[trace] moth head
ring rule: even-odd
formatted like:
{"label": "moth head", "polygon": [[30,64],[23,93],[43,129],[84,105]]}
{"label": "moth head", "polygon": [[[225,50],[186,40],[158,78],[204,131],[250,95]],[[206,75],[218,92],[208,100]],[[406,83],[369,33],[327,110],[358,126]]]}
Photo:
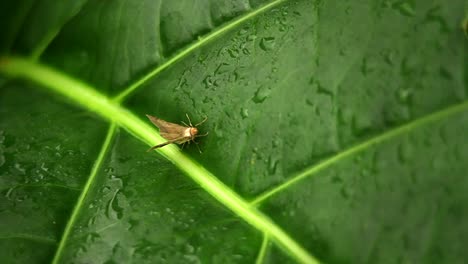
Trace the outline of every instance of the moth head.
{"label": "moth head", "polygon": [[197,133],[198,135],[198,129],[195,127],[191,127],[190,130],[190,134],[193,138]]}

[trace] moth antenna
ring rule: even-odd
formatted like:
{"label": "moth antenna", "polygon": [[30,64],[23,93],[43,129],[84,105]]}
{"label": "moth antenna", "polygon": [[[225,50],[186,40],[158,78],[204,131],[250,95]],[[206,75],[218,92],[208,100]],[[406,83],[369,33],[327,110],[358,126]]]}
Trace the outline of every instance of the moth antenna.
{"label": "moth antenna", "polygon": [[193,127],[192,123],[187,113],[186,112],[186,116],[189,122],[191,128],[192,127]]}
{"label": "moth antenna", "polygon": [[195,125],[195,127],[196,127],[202,124],[207,120],[207,116],[205,116],[205,118],[200,122]]}
{"label": "moth antenna", "polygon": [[187,127],[190,127],[183,121],[180,122]]}

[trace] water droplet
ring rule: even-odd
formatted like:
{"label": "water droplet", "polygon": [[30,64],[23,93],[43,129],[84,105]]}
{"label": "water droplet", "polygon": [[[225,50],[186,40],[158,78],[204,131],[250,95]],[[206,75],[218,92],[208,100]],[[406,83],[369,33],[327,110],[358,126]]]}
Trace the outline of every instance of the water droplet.
{"label": "water droplet", "polygon": [[375,65],[373,61],[369,58],[364,58],[361,67],[361,73],[362,71],[363,75],[366,75],[373,72],[374,71],[376,66]]}
{"label": "water droplet", "polygon": [[247,41],[253,41],[258,38],[257,37],[256,35],[250,35],[247,37]]}
{"label": "water droplet", "polygon": [[446,21],[444,17],[442,9],[441,9],[440,5],[438,5],[428,10],[428,11],[426,15],[426,21],[430,23],[436,23],[439,25],[440,29],[441,32],[445,32],[446,33],[450,32],[450,23]]}
{"label": "water droplet", "polygon": [[90,217],[88,221],[87,220],[87,224],[88,228],[91,228],[95,225],[97,218],[96,214],[95,216]]}
{"label": "water droplet", "polygon": [[272,143],[273,148],[274,148],[278,147],[281,143],[281,140],[279,138],[275,138]]}
{"label": "water droplet", "polygon": [[206,104],[207,103],[211,101],[211,98],[207,96],[203,98],[205,99],[202,100],[202,102]]}
{"label": "water droplet", "polygon": [[415,12],[413,4],[408,1],[400,1],[393,4],[393,8],[398,11],[403,15],[409,17],[413,17],[415,14]]}
{"label": "water droplet", "polygon": [[332,91],[325,87],[320,84],[320,82],[313,77],[312,77],[310,81],[309,80],[309,84],[311,84],[313,90],[314,88],[318,94],[322,94],[327,95],[333,97],[333,91]]}
{"label": "water droplet", "polygon": [[238,58],[239,56],[239,50],[235,49],[228,49],[228,52],[231,58]]}
{"label": "water droplet", "polygon": [[258,88],[253,98],[253,101],[256,103],[261,103],[270,95],[271,91],[272,90],[268,87],[262,86]]}
{"label": "water droplet", "polygon": [[410,98],[412,93],[411,89],[407,88],[402,88],[397,90],[397,95],[398,101],[402,103],[406,103],[408,102]]}
{"label": "water droplet", "polygon": [[260,42],[260,48],[265,51],[268,51],[273,49],[275,45],[275,38],[273,37],[264,37],[266,38],[262,38]]}
{"label": "water droplet", "polygon": [[103,187],[102,187],[100,191],[101,191],[102,194],[106,194],[110,192],[111,188],[109,186],[105,186]]}
{"label": "water droplet", "polygon": [[11,196],[15,188],[14,187],[10,187],[12,188],[9,188],[5,195],[5,197],[9,200],[11,200]]}
{"label": "water droplet", "polygon": [[191,245],[189,244],[185,244],[184,246],[184,250],[187,254],[191,254],[195,252],[195,248]]}
{"label": "water droplet", "polygon": [[218,138],[222,138],[224,137],[224,133],[222,129],[220,127],[216,126],[214,130],[215,134]]}
{"label": "water droplet", "polygon": [[347,6],[349,7],[346,7],[345,12],[347,15],[351,14],[352,7],[351,6]]}
{"label": "water droplet", "polygon": [[203,83],[206,89],[211,88],[213,85],[213,77],[211,75],[207,75],[203,80]]}
{"label": "water droplet", "polygon": [[241,29],[238,33],[239,36],[246,35],[244,34],[248,33],[248,28],[245,27]]}
{"label": "water droplet", "polygon": [[118,196],[119,190],[116,190],[113,195],[113,196],[108,203],[106,212],[106,216],[111,219],[121,219],[123,215],[123,208],[121,208],[118,204]]}
{"label": "water droplet", "polygon": [[276,172],[277,167],[279,163],[279,160],[271,157],[271,155],[268,160],[268,173],[271,175],[275,174]]}
{"label": "water droplet", "polygon": [[396,52],[391,50],[385,50],[380,54],[383,56],[384,60],[388,65],[393,66],[394,64],[395,59],[396,55]]}
{"label": "water droplet", "polygon": [[86,243],[88,243],[88,244],[96,242],[100,237],[101,236],[97,233],[91,232],[93,233],[89,233],[86,237]]}
{"label": "water droplet", "polygon": [[306,100],[306,104],[313,107],[314,105],[315,107],[315,105],[312,99],[311,98],[307,98]]}
{"label": "water droplet", "polygon": [[232,70],[228,63],[221,63],[217,68],[214,73],[216,75],[223,74],[227,72],[231,72]]}
{"label": "water droplet", "polygon": [[242,118],[244,119],[248,117],[249,116],[248,111],[249,110],[245,108],[241,108],[241,112],[240,113]]}
{"label": "water droplet", "polygon": [[110,167],[108,167],[104,169],[105,172],[109,174],[113,173],[114,172],[114,168]]}

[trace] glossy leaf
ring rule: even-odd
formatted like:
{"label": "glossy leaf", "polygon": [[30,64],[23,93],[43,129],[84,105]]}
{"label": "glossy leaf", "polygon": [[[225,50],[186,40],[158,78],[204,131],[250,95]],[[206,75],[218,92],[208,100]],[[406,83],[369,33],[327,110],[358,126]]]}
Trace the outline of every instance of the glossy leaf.
{"label": "glossy leaf", "polygon": [[[461,24],[466,15],[463,1],[298,1],[78,1],[68,4],[44,0],[0,4],[5,32],[2,37],[0,65],[0,189],[3,195],[0,201],[0,258],[8,263],[277,263],[297,262],[358,263],[460,263],[468,258],[464,248],[468,240],[468,194],[468,162],[467,42]],[[163,140],[144,115],[152,114],[174,123],[184,120],[187,112],[194,123],[207,116],[209,120],[198,129],[210,135],[199,139],[203,154],[192,144],[184,147],[168,146],[149,154],[145,149]]]}

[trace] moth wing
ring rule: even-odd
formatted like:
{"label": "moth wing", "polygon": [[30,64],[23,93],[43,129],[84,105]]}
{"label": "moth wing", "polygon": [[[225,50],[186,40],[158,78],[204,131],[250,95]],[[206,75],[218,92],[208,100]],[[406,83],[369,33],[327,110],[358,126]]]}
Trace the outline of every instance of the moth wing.
{"label": "moth wing", "polygon": [[177,142],[181,141],[184,139],[183,135],[187,127],[182,126],[174,123],[168,122],[159,118],[150,115],[146,115],[153,124],[158,127],[160,131],[160,135],[164,138],[170,141]]}

